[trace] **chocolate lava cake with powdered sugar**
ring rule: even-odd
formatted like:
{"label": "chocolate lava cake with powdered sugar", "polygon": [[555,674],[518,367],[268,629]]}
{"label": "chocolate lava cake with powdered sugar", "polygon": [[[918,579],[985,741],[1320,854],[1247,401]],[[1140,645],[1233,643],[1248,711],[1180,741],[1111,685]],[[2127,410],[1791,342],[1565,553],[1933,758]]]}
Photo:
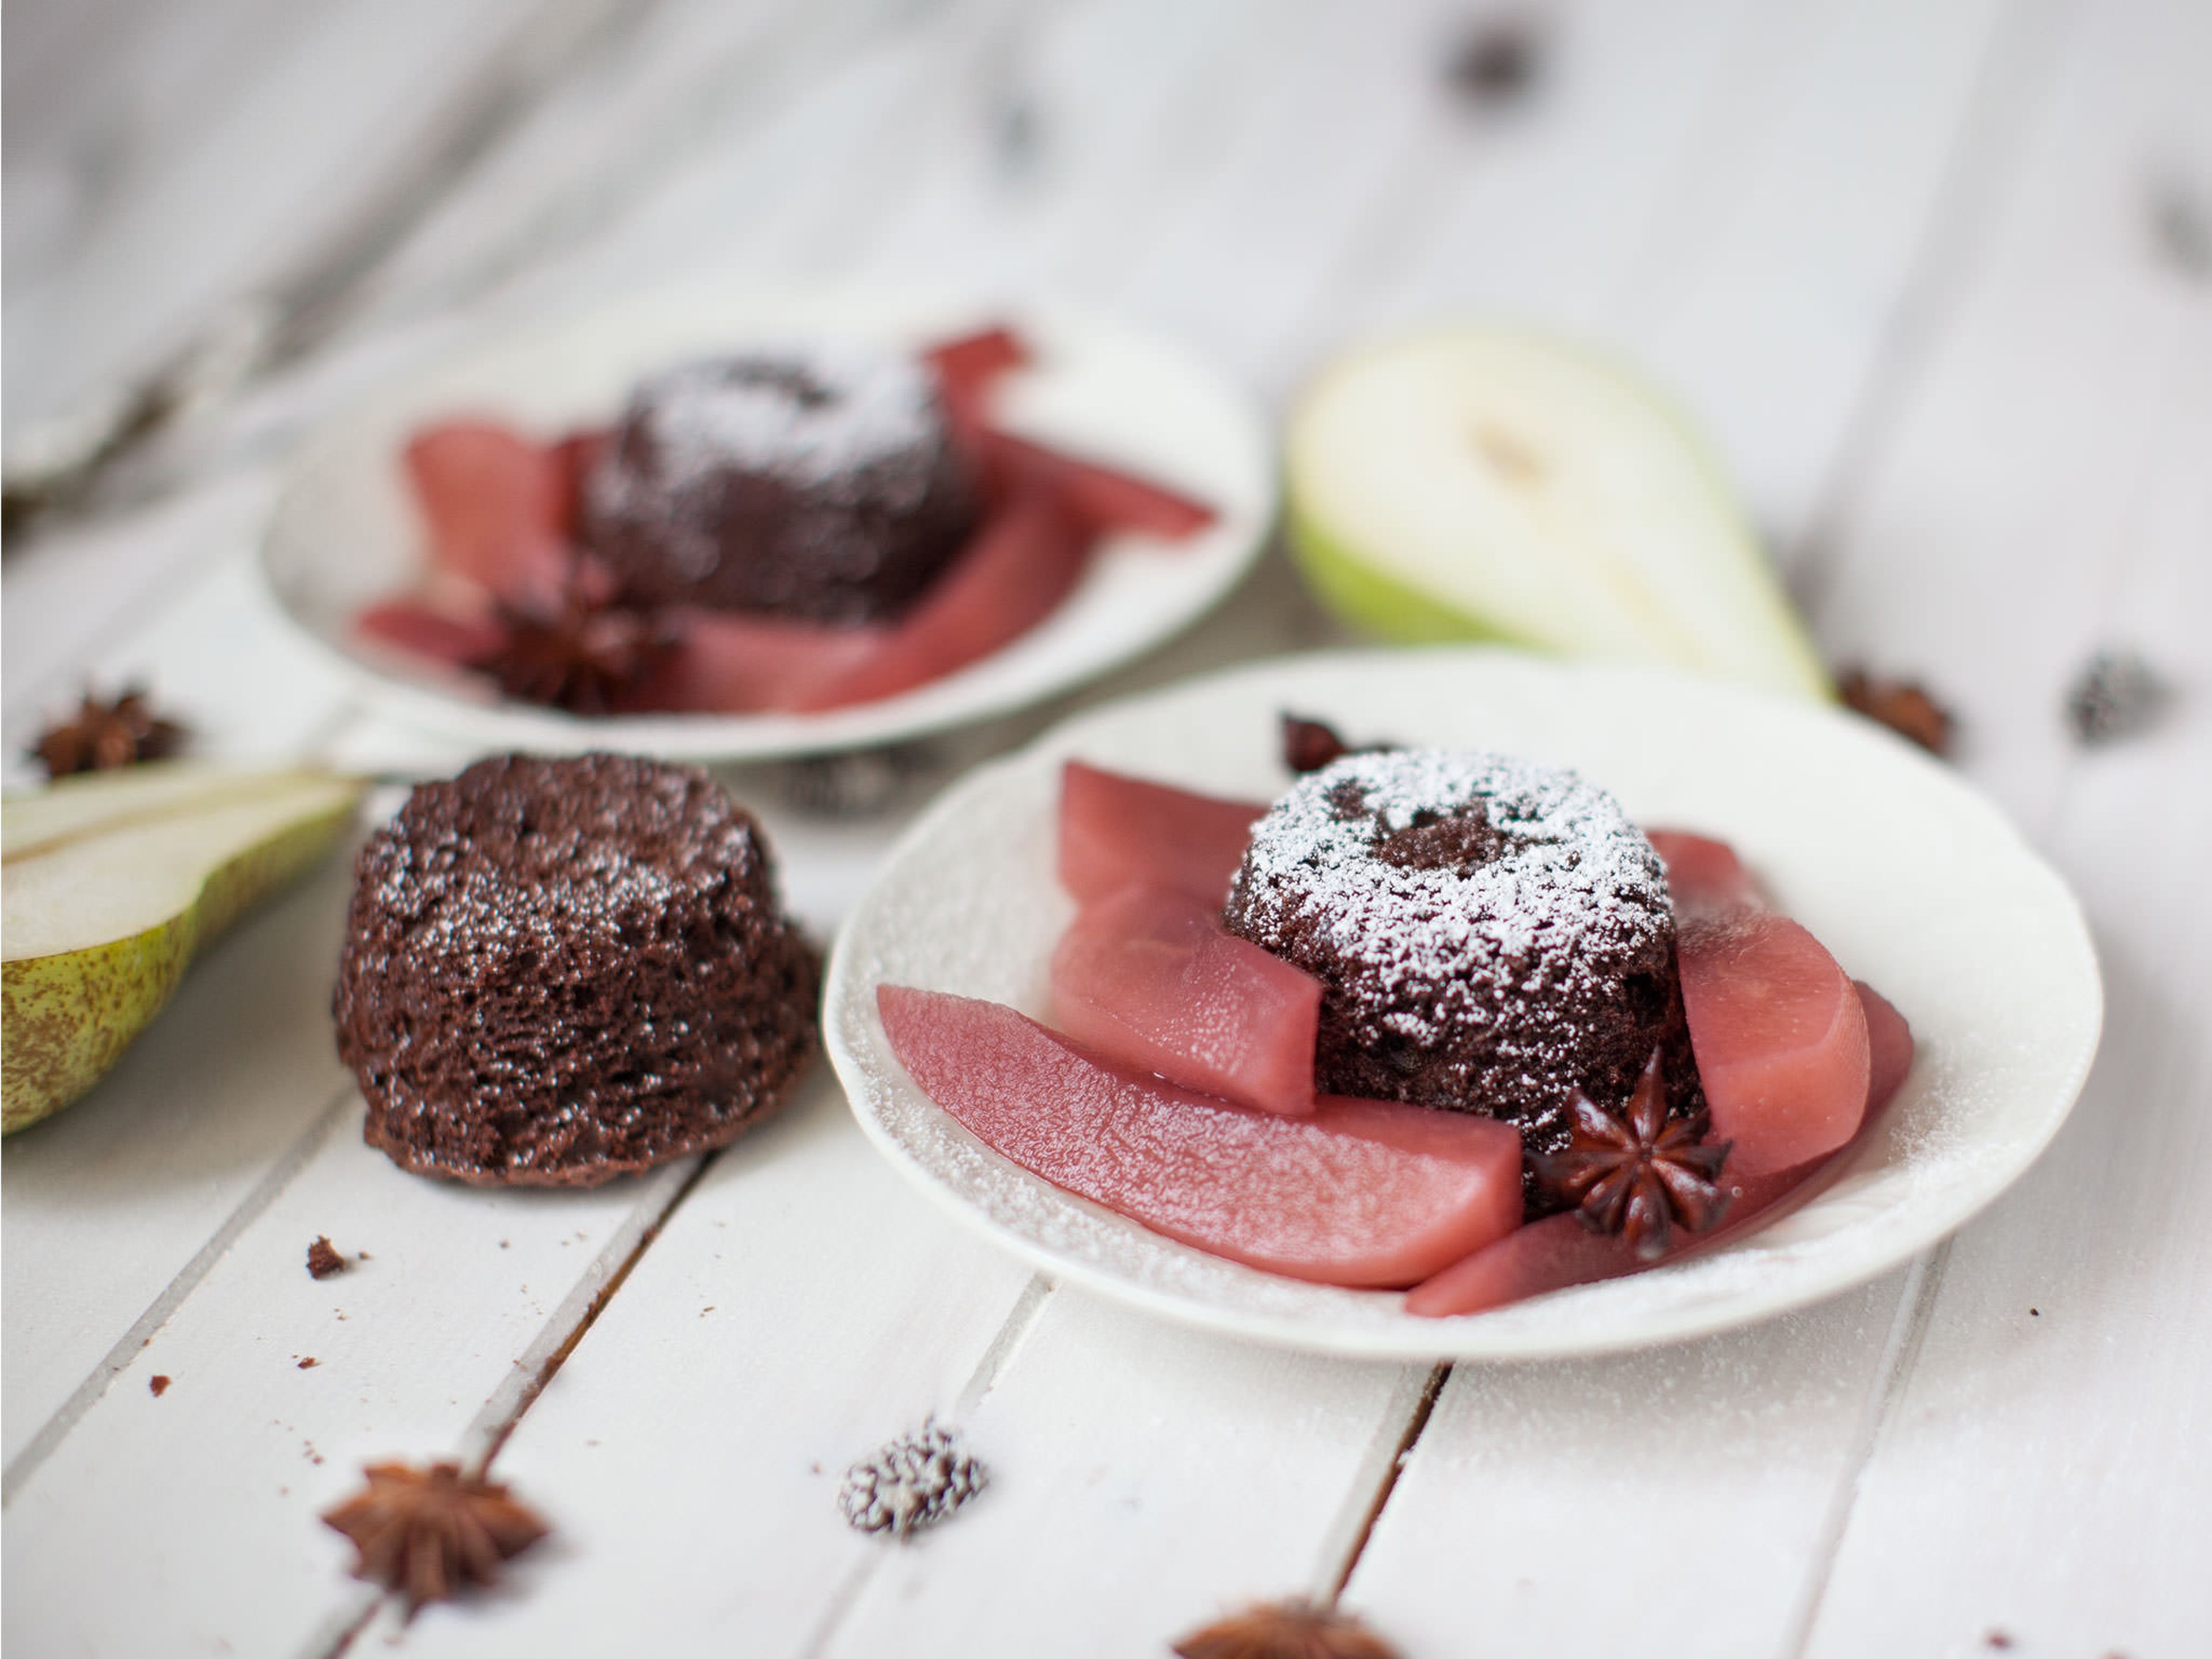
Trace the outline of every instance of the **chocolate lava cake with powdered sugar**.
{"label": "chocolate lava cake with powdered sugar", "polygon": [[1318,977],[1324,986],[1316,1052],[1316,1085],[1325,1092],[1398,1100],[1486,1115],[1517,1123],[1532,1153],[1559,1152],[1571,1139],[1565,1103],[1577,1087],[1608,1107],[1626,1098],[1656,1047],[1664,1053],[1671,1113],[1687,1117],[1702,1105],[1677,977],[1672,904],[1660,859],[1611,796],[1571,773],[1489,753],[1412,750],[1351,754],[1302,779],[1255,826],[1224,915],[1228,928]]}
{"label": "chocolate lava cake with powdered sugar", "polygon": [[586,1186],[726,1143],[781,1103],[817,1047],[817,954],[778,908],[768,850],[755,821],[702,771],[623,757],[593,755],[564,761],[507,757],[477,763],[451,781],[423,784],[361,852],[335,1001],[338,1048],[368,1102],[364,1136],[406,1169],[475,1183]]}
{"label": "chocolate lava cake with powdered sugar", "polygon": [[641,385],[581,490],[580,536],[633,602],[751,611],[840,626],[890,620],[908,609],[964,546],[979,517],[975,482],[927,367],[910,356],[853,342],[782,349],[677,366]]}

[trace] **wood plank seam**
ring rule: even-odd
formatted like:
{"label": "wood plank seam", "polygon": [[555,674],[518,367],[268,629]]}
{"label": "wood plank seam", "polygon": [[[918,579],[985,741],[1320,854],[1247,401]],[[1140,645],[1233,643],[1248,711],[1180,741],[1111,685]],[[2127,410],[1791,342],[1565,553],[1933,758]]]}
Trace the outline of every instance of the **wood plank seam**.
{"label": "wood plank seam", "polygon": [[[528,1348],[514,1361],[507,1378],[495,1389],[462,1434],[459,1458],[469,1474],[480,1479],[530,1407],[538,1398],[718,1154],[669,1164],[649,1179],[644,1194],[550,1316]],[[377,1591],[363,1603],[340,1607],[310,1638],[302,1659],[337,1659],[349,1650],[386,1601],[396,1598]]]}
{"label": "wood plank seam", "polygon": [[[2052,85],[2072,0],[2015,0],[2001,21],[1978,78],[1956,157],[1938,191],[1924,241],[1844,430],[1826,491],[1788,565],[1791,585],[1808,617],[1816,622],[1835,571],[1854,504],[1869,481],[1936,337],[1956,315],[1975,256],[1986,240],[1997,198],[2020,164],[2020,137]],[[1938,1296],[1952,1244],[1948,1238],[1915,1261],[1884,1352],[1844,1460],[1780,1653],[1794,1659],[1806,1653],[1866,1474],[1904,1400]]]}
{"label": "wood plank seam", "polygon": [[464,1462],[473,1475],[483,1476],[521,1419],[544,1391],[718,1155],[677,1163],[655,1173],[628,1218],[570,1289],[529,1347],[514,1362],[507,1380],[489,1398],[463,1437]]}
{"label": "wood plank seam", "polygon": [[1328,1607],[1336,1606],[1356,1567],[1453,1370],[1453,1362],[1441,1360],[1426,1371],[1411,1402],[1394,1401],[1377,1436],[1376,1450],[1382,1455],[1364,1462],[1348,1490],[1346,1508],[1331,1531],[1322,1557],[1325,1571],[1317,1587],[1316,1602]]}
{"label": "wood plank seam", "polygon": [[319,1151],[356,1092],[351,1082],[337,1091],[245,1195],[206,1243],[167,1285],[0,1475],[0,1507],[11,1504],[27,1481],[101,1397],[111,1384],[206,1277],[236,1239],[271,1205]]}
{"label": "wood plank seam", "polygon": [[1885,452],[1886,441],[1932,356],[1930,346],[1954,316],[2003,187],[2021,164],[2021,137],[2060,66],[2060,46],[2075,0],[2013,0],[1996,28],[1978,74],[1954,160],[1937,190],[1923,240],[1843,430],[1825,485],[1796,544],[1782,559],[1786,579],[1803,611],[1816,622],[1856,503]]}
{"label": "wood plank seam", "polygon": [[[978,1407],[1038,1323],[1056,1288],[1054,1282],[1039,1273],[1027,1280],[996,1334],[987,1346],[969,1378],[956,1395],[952,1415],[955,1423],[963,1421]],[[851,1609],[856,1606],[889,1555],[887,1549],[871,1552],[837,1583],[821,1618],[799,1650],[802,1659],[821,1659],[833,1644]]]}
{"label": "wood plank seam", "polygon": [[1952,1241],[1948,1238],[1915,1260],[1844,1462],[1844,1468],[1832,1497],[1780,1653],[1787,1659],[1800,1659],[1807,1650],[1850,1519],[1875,1452],[1887,1435],[1903,1401],[1932,1317]]}

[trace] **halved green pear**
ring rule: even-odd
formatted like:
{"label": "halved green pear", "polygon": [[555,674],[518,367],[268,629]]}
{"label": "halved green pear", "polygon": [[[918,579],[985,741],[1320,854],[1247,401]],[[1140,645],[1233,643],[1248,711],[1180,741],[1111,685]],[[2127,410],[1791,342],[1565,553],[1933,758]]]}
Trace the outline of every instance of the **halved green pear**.
{"label": "halved green pear", "polygon": [[0,992],[4,992],[5,1066],[0,1069],[0,1133],[13,1133],[79,1097],[111,1066],[174,991],[195,953],[250,905],[314,861],[344,828],[364,786],[354,780],[310,771],[246,772],[177,762],[64,780],[39,794],[6,799],[0,810]]}
{"label": "halved green pear", "polygon": [[1545,338],[1498,329],[1463,325],[1425,332],[1350,353],[1326,368],[1304,392],[1288,422],[1286,463],[1291,546],[1320,596],[1352,622],[1387,636],[1416,641],[1490,637],[1561,653],[1675,665],[1808,696],[1832,695],[1826,671],[1718,469],[1683,416],[1630,372]]}

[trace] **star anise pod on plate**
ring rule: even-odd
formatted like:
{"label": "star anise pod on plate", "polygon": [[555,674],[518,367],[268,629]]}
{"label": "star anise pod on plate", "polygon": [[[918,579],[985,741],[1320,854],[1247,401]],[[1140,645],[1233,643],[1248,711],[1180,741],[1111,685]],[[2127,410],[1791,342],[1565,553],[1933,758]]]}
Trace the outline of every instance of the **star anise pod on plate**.
{"label": "star anise pod on plate", "polygon": [[677,634],[663,619],[652,612],[595,601],[572,592],[558,611],[545,614],[504,609],[501,618],[506,634],[502,642],[471,665],[493,675],[507,696],[589,715],[613,713],[624,694],[641,683],[676,648]]}
{"label": "star anise pod on plate", "polygon": [[1171,1649],[1182,1659],[1399,1659],[1398,1650],[1356,1617],[1299,1599],[1280,1602],[1259,1604],[1182,1637]]}
{"label": "star anise pod on plate", "polygon": [[1948,753],[1956,720],[1922,685],[1913,682],[1879,679],[1857,666],[1844,671],[1837,686],[1843,702],[1853,710],[1891,729],[1938,757]]}
{"label": "star anise pod on plate", "polygon": [[88,690],[77,711],[43,732],[31,750],[45,765],[50,777],[117,768],[169,757],[180,749],[187,734],[184,726],[155,714],[144,688],[133,684],[111,701],[104,701]]}
{"label": "star anise pod on plate", "polygon": [[495,1583],[501,1565],[547,1534],[547,1525],[532,1510],[509,1496],[507,1487],[463,1473],[457,1463],[441,1461],[424,1469],[397,1462],[366,1467],[367,1488],[322,1514],[324,1522],[349,1537],[359,1553],[354,1575],[407,1595],[410,1612],[424,1603],[453,1596],[464,1583]]}
{"label": "star anise pod on plate", "polygon": [[1279,716],[1281,756],[1285,768],[1300,775],[1321,769],[1345,755],[1386,750],[1398,746],[1389,743],[1373,743],[1355,746],[1346,742],[1333,726],[1325,722],[1284,711]]}
{"label": "star anise pod on plate", "polygon": [[1693,1232],[1712,1226],[1727,1209],[1731,1195],[1717,1182],[1732,1142],[1705,1143],[1709,1118],[1704,1110],[1687,1119],[1669,1120],[1660,1051],[1656,1049],[1626,1103],[1609,1112],[1577,1089],[1568,1098],[1573,1135],[1568,1150],[1553,1155],[1532,1154],[1528,1161],[1540,1185],[1573,1206],[1592,1232],[1624,1235],[1641,1260],[1656,1261],[1667,1252],[1676,1224]]}
{"label": "star anise pod on plate", "polygon": [[1279,715],[1283,762],[1289,770],[1301,775],[1321,769],[1349,751],[1349,746],[1333,727],[1324,722],[1299,716],[1285,711]]}

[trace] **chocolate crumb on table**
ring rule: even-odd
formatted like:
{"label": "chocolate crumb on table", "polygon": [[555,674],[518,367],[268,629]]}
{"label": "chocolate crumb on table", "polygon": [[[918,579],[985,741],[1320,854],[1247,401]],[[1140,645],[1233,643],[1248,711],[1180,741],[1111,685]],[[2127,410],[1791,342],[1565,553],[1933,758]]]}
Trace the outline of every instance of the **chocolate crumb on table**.
{"label": "chocolate crumb on table", "polygon": [[300,1358],[297,1362],[297,1368],[302,1370],[315,1368],[319,1363],[317,1358],[310,1356]]}
{"label": "chocolate crumb on table", "polygon": [[157,1398],[162,1395],[171,1385],[172,1378],[165,1374],[155,1374],[149,1378],[149,1384],[150,1394]]}
{"label": "chocolate crumb on table", "polygon": [[319,1280],[345,1271],[349,1265],[347,1259],[336,1249],[327,1236],[319,1236],[307,1248],[306,1257],[307,1268],[312,1277]]}

